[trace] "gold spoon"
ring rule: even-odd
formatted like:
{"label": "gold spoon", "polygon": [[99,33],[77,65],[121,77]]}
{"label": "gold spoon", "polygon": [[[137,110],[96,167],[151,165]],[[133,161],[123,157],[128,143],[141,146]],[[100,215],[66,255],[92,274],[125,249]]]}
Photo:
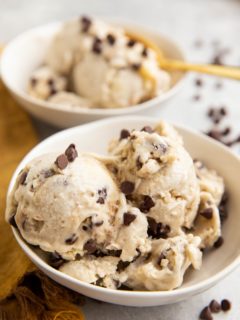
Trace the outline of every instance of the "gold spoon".
{"label": "gold spoon", "polygon": [[[152,41],[140,35],[127,31],[126,34],[128,37],[138,42],[143,43],[147,47],[152,49],[157,54],[157,58],[159,63],[159,66],[163,69],[172,71],[176,70],[177,71],[192,71],[209,74],[217,76],[224,77],[237,80],[240,80],[240,68],[238,67],[223,66],[207,64],[197,64],[189,63],[184,61],[171,59],[166,58],[160,48]],[[143,76],[148,74],[146,70],[140,70]],[[147,78],[151,78],[150,74]]]}

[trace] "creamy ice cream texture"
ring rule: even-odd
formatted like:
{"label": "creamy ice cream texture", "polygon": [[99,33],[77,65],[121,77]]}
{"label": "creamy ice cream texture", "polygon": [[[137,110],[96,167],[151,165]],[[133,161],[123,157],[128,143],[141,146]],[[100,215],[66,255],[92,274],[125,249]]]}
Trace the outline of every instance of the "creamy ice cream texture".
{"label": "creamy ice cream texture", "polygon": [[214,171],[208,169],[201,161],[193,161],[184,147],[181,137],[170,125],[162,122],[153,129],[147,126],[140,130],[121,130],[120,138],[111,142],[110,147],[111,156],[108,158],[85,153],[78,153],[74,144],[70,145],[63,154],[45,154],[31,161],[20,173],[7,202],[6,219],[19,230],[22,236],[28,243],[38,246],[47,253],[50,264],[62,271],[82,281],[109,288],[118,289],[130,288],[134,290],[170,290],[181,286],[185,273],[190,267],[200,269],[202,261],[202,249],[213,247],[221,235],[221,221],[223,217],[223,207],[226,203],[223,179]]}
{"label": "creamy ice cream texture", "polygon": [[[45,66],[34,72],[28,84],[28,93],[33,96],[44,100],[48,100],[61,104],[67,105],[68,97],[70,106],[72,106],[72,95],[64,96],[64,104],[61,99],[54,99],[54,95],[62,91],[66,91],[66,85],[61,87],[59,79],[65,79],[68,89],[78,95],[81,101],[74,100],[74,106],[81,107],[120,108],[137,104],[161,94],[170,88],[170,78],[169,74],[161,69],[157,58],[157,54],[152,48],[148,47],[143,43],[130,38],[122,28],[111,25],[99,20],[86,17],[66,22],[62,28],[53,39],[47,52],[44,63]],[[46,74],[40,71],[43,68],[48,69],[47,78],[51,73],[54,75],[52,83],[49,87],[45,84]]]}

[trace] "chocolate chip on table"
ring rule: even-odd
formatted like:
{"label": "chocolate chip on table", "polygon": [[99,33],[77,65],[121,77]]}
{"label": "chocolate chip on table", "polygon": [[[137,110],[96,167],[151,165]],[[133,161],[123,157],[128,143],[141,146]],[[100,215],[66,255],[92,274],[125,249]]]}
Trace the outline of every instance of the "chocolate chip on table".
{"label": "chocolate chip on table", "polygon": [[211,117],[209,118],[213,117],[214,113],[214,109],[213,108],[209,108],[209,109],[207,113],[208,117]]}
{"label": "chocolate chip on table", "polygon": [[15,220],[15,214],[13,214],[9,219],[9,221],[8,221],[10,225],[14,227],[14,228],[18,228],[18,227]]}
{"label": "chocolate chip on table", "polygon": [[140,130],[151,134],[152,133],[154,132],[153,128],[150,126],[145,126]]}
{"label": "chocolate chip on table", "polygon": [[55,163],[60,170],[62,170],[66,168],[68,164],[68,159],[66,155],[64,154],[62,154],[58,156],[55,162]]}
{"label": "chocolate chip on table", "polygon": [[120,260],[117,265],[117,271],[120,272],[124,270],[129,266],[130,262],[128,261],[126,261]]}
{"label": "chocolate chip on table", "polygon": [[148,50],[145,46],[142,51],[142,55],[143,57],[147,57],[148,55]]}
{"label": "chocolate chip on table", "polygon": [[133,63],[131,66],[134,71],[138,71],[141,67],[141,64],[139,63]]}
{"label": "chocolate chip on table", "polygon": [[129,47],[133,47],[136,43],[136,41],[132,39],[130,39],[127,43],[128,48]]}
{"label": "chocolate chip on table", "polygon": [[72,234],[70,237],[65,240],[65,242],[67,245],[71,245],[75,243],[78,239],[78,236],[76,234]]}
{"label": "chocolate chip on table", "polygon": [[213,320],[213,319],[210,308],[207,306],[205,307],[204,307],[199,316],[200,319],[205,320]]}
{"label": "chocolate chip on table", "polygon": [[143,198],[143,200],[139,207],[140,211],[144,212],[142,213],[147,213],[149,212],[151,208],[155,206],[155,203],[151,197],[147,195],[144,195]]}
{"label": "chocolate chip on table", "polygon": [[135,186],[133,182],[129,181],[123,181],[120,186],[120,190],[126,195],[129,195],[133,193]]}
{"label": "chocolate chip on table", "polygon": [[219,313],[221,310],[221,306],[216,300],[212,300],[209,305],[209,307],[212,313]]}
{"label": "chocolate chip on table", "polygon": [[102,43],[101,38],[100,40],[97,36],[94,40],[92,48],[92,51],[97,54],[100,54],[102,51]]}
{"label": "chocolate chip on table", "polygon": [[227,111],[225,107],[221,107],[219,111],[220,111],[220,113],[222,116],[226,116],[227,115]]}
{"label": "chocolate chip on table", "polygon": [[195,101],[199,101],[201,98],[202,97],[198,94],[195,94],[193,97],[194,102]]}
{"label": "chocolate chip on table", "polygon": [[92,23],[91,19],[86,16],[82,16],[84,17],[81,17],[82,31],[83,32],[88,32],[89,29]]}
{"label": "chocolate chip on table", "polygon": [[128,130],[124,129],[122,129],[120,133],[120,139],[119,140],[125,139],[129,137],[130,136],[130,132]]}
{"label": "chocolate chip on table", "polygon": [[25,171],[21,173],[19,180],[19,184],[24,185],[25,182],[28,174],[29,173]]}
{"label": "chocolate chip on table", "polygon": [[66,155],[69,162],[73,162],[76,158],[78,155],[75,144],[70,144],[66,150],[65,151],[65,155]]}
{"label": "chocolate chip on table", "polygon": [[136,215],[133,214],[129,212],[125,212],[127,213],[124,213],[123,218],[123,223],[125,226],[129,226],[136,218]]}
{"label": "chocolate chip on table", "polygon": [[99,197],[97,201],[97,203],[102,204],[104,204],[107,197],[107,189],[105,188],[101,188],[103,189],[98,190],[98,193]]}
{"label": "chocolate chip on table", "polygon": [[208,219],[212,219],[213,215],[213,209],[211,208],[207,208],[205,209],[200,211],[199,214],[205,218]]}
{"label": "chocolate chip on table", "polygon": [[221,137],[221,131],[214,129],[212,130],[211,130],[205,133],[208,135],[208,136],[218,141],[220,141]]}
{"label": "chocolate chip on table", "polygon": [[115,36],[111,34],[108,34],[106,38],[107,40],[110,45],[114,45],[114,44],[116,40]]}
{"label": "chocolate chip on table", "polygon": [[93,254],[97,249],[96,243],[95,240],[91,239],[89,240],[84,244],[83,249],[87,251],[88,254]]}
{"label": "chocolate chip on table", "polygon": [[195,85],[198,87],[202,87],[203,85],[203,80],[201,78],[197,78],[196,80],[195,78]]}
{"label": "chocolate chip on table", "polygon": [[36,78],[31,78],[30,81],[32,87],[36,86],[36,85],[38,81]]}
{"label": "chocolate chip on table", "polygon": [[221,309],[225,312],[230,310],[231,308],[231,302],[229,300],[225,299],[224,298],[221,302]]}
{"label": "chocolate chip on table", "polygon": [[216,248],[216,249],[222,246],[224,242],[224,240],[222,236],[220,236],[214,244],[214,248]]}
{"label": "chocolate chip on table", "polygon": [[55,252],[49,254],[48,261],[49,264],[53,267],[58,269],[61,266],[65,263],[65,261],[61,256],[60,254],[55,251]]}

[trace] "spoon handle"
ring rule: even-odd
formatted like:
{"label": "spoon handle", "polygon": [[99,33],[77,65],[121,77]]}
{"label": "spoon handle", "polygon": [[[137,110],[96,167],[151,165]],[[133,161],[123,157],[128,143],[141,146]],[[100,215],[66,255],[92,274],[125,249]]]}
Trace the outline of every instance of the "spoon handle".
{"label": "spoon handle", "polygon": [[240,80],[240,68],[238,67],[222,66],[217,65],[199,64],[194,64],[176,60],[169,60],[167,59],[161,62],[162,69],[163,68],[169,70],[190,71],[194,71],[196,72],[209,74],[217,76],[231,78],[231,79]]}

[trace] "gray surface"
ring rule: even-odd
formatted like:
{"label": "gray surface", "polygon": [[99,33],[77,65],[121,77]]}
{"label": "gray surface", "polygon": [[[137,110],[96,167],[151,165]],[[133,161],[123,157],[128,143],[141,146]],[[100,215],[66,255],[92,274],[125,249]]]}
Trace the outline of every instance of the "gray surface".
{"label": "gray surface", "polygon": [[[6,41],[22,31],[42,23],[78,15],[82,13],[96,14],[102,16],[113,16],[127,19],[153,27],[174,39],[181,45],[186,52],[188,59],[195,61],[209,62],[214,50],[213,42],[219,39],[224,47],[230,47],[231,51],[226,58],[226,63],[240,65],[240,49],[239,45],[240,23],[240,1],[234,0],[147,0],[89,0],[85,1],[51,0],[32,1],[28,0],[0,0],[0,43]],[[86,319],[114,319],[118,320],[125,319],[158,319],[165,320],[196,319],[201,308],[207,304],[212,298],[219,299],[226,297],[233,301],[233,308],[230,313],[216,315],[214,319],[230,319],[235,320],[240,319],[240,267],[234,272],[213,288],[204,293],[194,297],[188,301],[168,306],[149,308],[130,308],[105,304],[89,300],[84,308],[86,312]],[[224,90],[215,90],[216,78],[204,76],[204,88],[198,89],[193,85],[194,75],[190,75],[182,92],[170,103],[159,111],[159,116],[203,130],[209,127],[210,123],[206,116],[206,110],[209,105],[222,104],[227,105],[231,116],[226,120],[226,124],[234,124],[236,133],[239,132],[240,106],[239,83],[227,80],[224,81]],[[34,123],[41,139],[57,130],[35,120]],[[203,46],[198,50],[194,49],[193,42],[197,39],[203,39]],[[192,96],[198,91],[201,95],[201,100],[193,103]],[[239,146],[235,150],[239,153]]]}

